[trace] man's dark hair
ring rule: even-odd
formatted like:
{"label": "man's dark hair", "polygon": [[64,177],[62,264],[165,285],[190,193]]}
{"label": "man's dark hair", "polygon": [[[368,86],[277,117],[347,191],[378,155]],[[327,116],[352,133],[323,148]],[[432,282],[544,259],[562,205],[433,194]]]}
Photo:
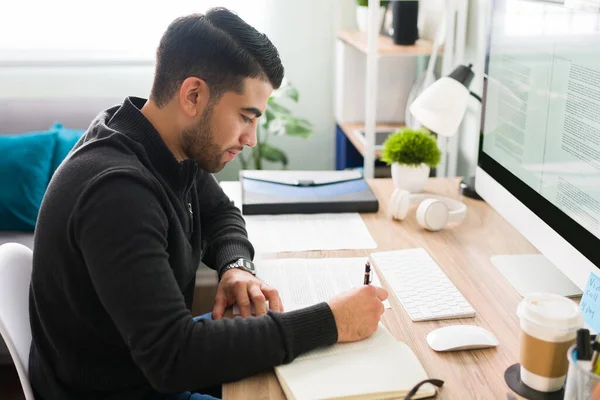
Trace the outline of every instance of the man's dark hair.
{"label": "man's dark hair", "polygon": [[205,14],[194,14],[176,19],[169,26],[163,36],[157,50],[156,69],[151,96],[159,108],[165,106],[178,90],[183,81],[189,77],[197,77],[206,81],[211,91],[211,100],[216,101],[227,91],[241,92],[244,78],[259,78],[269,82],[275,90],[280,87],[285,72],[277,50],[265,34],[259,32],[234,13],[224,8],[212,8]]}

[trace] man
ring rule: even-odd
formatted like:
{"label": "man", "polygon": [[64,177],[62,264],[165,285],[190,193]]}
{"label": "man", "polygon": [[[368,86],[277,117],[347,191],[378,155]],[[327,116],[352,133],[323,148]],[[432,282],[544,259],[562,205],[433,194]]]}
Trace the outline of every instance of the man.
{"label": "man", "polygon": [[[264,111],[270,94],[282,82],[283,68],[276,49],[268,39],[226,9],[213,9],[205,15],[193,15],[175,20],[163,36],[158,48],[155,78],[149,100],[126,98],[123,104],[104,111],[95,120],[52,179],[41,208],[36,229],[30,309],[33,339],[30,360],[30,378],[37,397],[46,400],[85,399],[140,399],[193,398],[189,392],[218,393],[218,386],[291,361],[297,356],[316,347],[363,339],[375,331],[387,294],[383,289],[367,286],[305,309],[285,313],[277,291],[256,278],[249,267],[254,254],[238,209],[234,207],[210,173],[219,170],[246,146],[256,145],[256,121]],[[201,260],[219,273],[220,280],[212,318],[193,319],[191,313],[196,270]],[[242,318],[223,318],[224,310],[235,302],[239,305]],[[250,316],[251,304],[257,316]]]}

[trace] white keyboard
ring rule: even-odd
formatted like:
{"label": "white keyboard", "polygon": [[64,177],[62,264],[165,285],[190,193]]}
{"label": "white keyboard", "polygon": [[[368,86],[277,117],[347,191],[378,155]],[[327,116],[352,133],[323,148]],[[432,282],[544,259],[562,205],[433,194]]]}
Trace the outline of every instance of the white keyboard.
{"label": "white keyboard", "polygon": [[474,317],[476,312],[425,249],[418,248],[405,250],[371,253],[370,257],[380,270],[379,278],[385,280],[412,320],[417,321],[457,318]]}

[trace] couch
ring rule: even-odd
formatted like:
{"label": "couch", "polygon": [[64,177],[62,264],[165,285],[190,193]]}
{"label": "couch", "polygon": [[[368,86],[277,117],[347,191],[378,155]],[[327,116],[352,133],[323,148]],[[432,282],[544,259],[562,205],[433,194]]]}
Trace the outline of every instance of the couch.
{"label": "couch", "polygon": [[[74,144],[72,140],[77,131],[82,131],[88,127],[92,119],[103,109],[119,103],[123,99],[111,98],[66,98],[44,99],[23,99],[0,99],[0,135],[30,134],[34,132],[50,132],[57,122],[61,124],[69,139],[61,142],[63,154],[69,144]],[[27,229],[16,229],[6,230],[0,229],[0,245],[7,242],[17,242],[33,248],[33,232]],[[0,184],[9,177],[0,176]],[[51,165],[48,178],[49,179],[54,165]],[[53,159],[50,164],[54,164],[59,160]]]}

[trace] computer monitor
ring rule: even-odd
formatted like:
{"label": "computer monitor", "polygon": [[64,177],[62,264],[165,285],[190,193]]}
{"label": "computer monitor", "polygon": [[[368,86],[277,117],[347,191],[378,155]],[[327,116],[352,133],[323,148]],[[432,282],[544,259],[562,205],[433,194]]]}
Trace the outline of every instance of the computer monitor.
{"label": "computer monitor", "polygon": [[585,1],[577,0],[492,0],[490,6],[482,110],[480,157],[476,173],[476,191],[536,247],[542,255],[533,257],[500,257],[492,260],[522,295],[532,291],[548,291],[570,296],[580,295],[588,280],[590,272],[600,273],[600,14],[581,8]]}

